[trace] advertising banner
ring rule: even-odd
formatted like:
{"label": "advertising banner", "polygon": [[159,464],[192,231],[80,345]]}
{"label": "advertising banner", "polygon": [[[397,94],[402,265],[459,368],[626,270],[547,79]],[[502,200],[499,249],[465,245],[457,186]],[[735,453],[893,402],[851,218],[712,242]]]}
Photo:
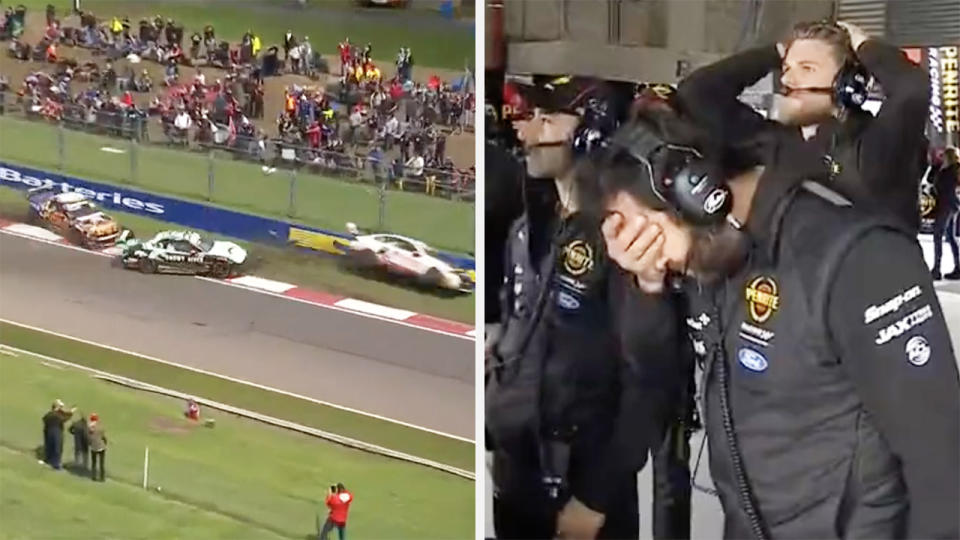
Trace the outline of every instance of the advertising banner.
{"label": "advertising banner", "polygon": [[[274,245],[293,245],[322,253],[341,255],[342,251],[335,246],[334,240],[350,238],[347,234],[328,231],[306,226],[145,192],[130,188],[99,183],[4,162],[0,160],[0,186],[22,190],[43,187],[54,187],[64,191],[74,191],[94,200],[105,209],[125,212],[243,240]],[[461,269],[470,270],[475,268],[474,259],[440,252],[440,258]]]}
{"label": "advertising banner", "polygon": [[958,84],[958,45],[918,48],[907,48],[903,50],[910,59],[922,66],[928,74],[930,89],[930,100],[927,125],[927,135],[934,147],[957,146],[960,141],[960,93],[960,84]]}
{"label": "advertising banner", "polygon": [[0,186],[26,190],[39,187],[55,187],[65,192],[74,191],[94,200],[103,208],[126,212],[240,239],[264,243],[284,243],[288,235],[289,225],[285,222],[162,196],[124,187],[109,185],[7,163],[0,161]]}

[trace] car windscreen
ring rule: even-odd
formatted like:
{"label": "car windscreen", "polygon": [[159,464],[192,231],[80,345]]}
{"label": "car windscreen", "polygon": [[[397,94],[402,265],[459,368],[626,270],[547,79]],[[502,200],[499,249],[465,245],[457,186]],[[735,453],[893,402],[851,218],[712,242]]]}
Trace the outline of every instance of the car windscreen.
{"label": "car windscreen", "polygon": [[200,241],[200,245],[201,249],[205,252],[208,252],[213,248],[214,242],[208,239],[201,239]]}
{"label": "car windscreen", "polygon": [[65,208],[66,214],[72,219],[76,219],[98,212],[97,208],[91,205],[84,204],[76,207]]}

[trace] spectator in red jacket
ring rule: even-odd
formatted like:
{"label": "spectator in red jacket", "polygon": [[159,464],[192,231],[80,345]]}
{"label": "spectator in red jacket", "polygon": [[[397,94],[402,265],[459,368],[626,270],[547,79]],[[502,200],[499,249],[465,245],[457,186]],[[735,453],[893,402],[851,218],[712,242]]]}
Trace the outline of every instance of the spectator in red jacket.
{"label": "spectator in red jacket", "polygon": [[399,80],[394,80],[390,88],[390,94],[391,98],[395,101],[399,100],[403,95],[404,92],[403,87]]}
{"label": "spectator in red jacket", "polygon": [[353,500],[353,494],[346,490],[342,483],[339,483],[335,486],[331,486],[330,490],[326,499],[326,504],[329,510],[328,517],[321,530],[319,536],[320,540],[326,540],[328,535],[334,527],[338,530],[339,540],[346,540],[346,527],[347,517],[350,505]]}
{"label": "spectator in red jacket", "polygon": [[316,149],[320,147],[322,135],[321,134],[321,128],[319,123],[315,118],[312,123],[306,132],[310,147]]}

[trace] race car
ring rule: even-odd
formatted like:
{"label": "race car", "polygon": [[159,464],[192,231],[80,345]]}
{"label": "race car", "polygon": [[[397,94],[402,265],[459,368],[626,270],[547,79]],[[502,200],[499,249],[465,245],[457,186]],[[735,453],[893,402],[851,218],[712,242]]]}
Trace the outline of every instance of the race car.
{"label": "race car", "polygon": [[101,211],[90,199],[76,192],[60,192],[51,188],[36,188],[28,191],[27,196],[29,207],[28,221],[32,224],[40,224],[63,236],[72,243],[91,249],[100,249],[113,246],[123,231],[115,219]]}
{"label": "race car", "polygon": [[146,242],[124,236],[118,244],[122,251],[118,257],[123,267],[129,269],[137,269],[146,274],[161,273],[201,275],[224,279],[235,273],[237,268],[244,263],[247,257],[247,252],[235,243],[224,241],[212,241],[193,231],[162,231]]}
{"label": "race car", "polygon": [[381,270],[396,276],[414,279],[422,285],[465,292],[472,291],[476,283],[468,271],[458,269],[437,257],[436,251],[421,241],[398,235],[384,233],[362,234],[353,223],[347,223],[347,230],[354,237],[346,242],[337,241],[336,245],[345,252],[345,256],[349,264],[355,268],[366,270]]}

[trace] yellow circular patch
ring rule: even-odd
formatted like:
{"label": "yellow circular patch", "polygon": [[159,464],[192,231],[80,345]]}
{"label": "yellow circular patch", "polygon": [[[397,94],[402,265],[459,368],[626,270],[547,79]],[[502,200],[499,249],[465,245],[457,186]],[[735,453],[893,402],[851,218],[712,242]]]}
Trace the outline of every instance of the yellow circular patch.
{"label": "yellow circular patch", "polygon": [[928,194],[923,194],[920,198],[920,209],[922,217],[926,217],[934,211],[935,207],[935,198]]}
{"label": "yellow circular patch", "polygon": [[574,276],[580,276],[590,271],[593,266],[593,252],[591,246],[583,240],[575,240],[569,244],[563,249],[564,259],[564,267],[567,272]]}
{"label": "yellow circular patch", "polygon": [[765,323],[779,307],[778,285],[773,279],[765,276],[761,276],[754,279],[745,290],[745,295],[748,306],[748,310],[751,318],[756,323]]}

